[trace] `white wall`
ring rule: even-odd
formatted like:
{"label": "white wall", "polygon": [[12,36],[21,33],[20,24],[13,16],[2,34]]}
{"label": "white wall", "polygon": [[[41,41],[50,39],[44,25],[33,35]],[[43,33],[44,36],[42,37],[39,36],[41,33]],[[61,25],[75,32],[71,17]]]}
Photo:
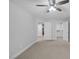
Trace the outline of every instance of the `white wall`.
{"label": "white wall", "polygon": [[[10,40],[9,46],[10,44],[9,48],[10,46],[9,50],[10,49],[9,53],[10,51],[9,56],[10,54],[10,59],[12,59],[12,57],[16,55],[18,53],[23,49],[28,46],[28,45],[34,41],[35,41],[35,36],[36,38],[35,33],[36,35],[35,31],[36,33],[35,28],[35,21],[31,15],[25,10],[19,6],[18,6],[15,4],[11,2],[10,3],[10,15],[9,13],[10,17],[9,15],[10,19],[9,17],[10,23],[9,22],[10,26],[10,38],[9,42]],[[5,43],[4,42],[4,44],[5,44]]]}
{"label": "white wall", "polygon": [[68,22],[67,21],[63,23],[64,27],[63,29],[65,30],[63,32],[64,36],[63,34],[64,40],[68,41]]}

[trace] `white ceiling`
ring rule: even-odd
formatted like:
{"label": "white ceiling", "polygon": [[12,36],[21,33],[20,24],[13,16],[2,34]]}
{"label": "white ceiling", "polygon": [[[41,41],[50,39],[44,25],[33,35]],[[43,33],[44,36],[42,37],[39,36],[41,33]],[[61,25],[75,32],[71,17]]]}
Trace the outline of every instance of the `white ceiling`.
{"label": "white ceiling", "polygon": [[[69,20],[70,14],[70,9],[69,5],[70,7],[69,3],[63,5],[57,6],[58,8],[62,9],[62,12],[57,11],[53,11],[50,13],[46,13],[46,9],[47,11],[48,7],[38,7],[34,5],[39,4],[48,4],[48,1],[47,3],[48,0],[9,0],[12,2],[16,4],[20,7],[26,10],[27,11],[33,16],[37,19],[48,20],[67,20],[65,19]],[[57,0],[57,2],[59,1],[61,0]]]}

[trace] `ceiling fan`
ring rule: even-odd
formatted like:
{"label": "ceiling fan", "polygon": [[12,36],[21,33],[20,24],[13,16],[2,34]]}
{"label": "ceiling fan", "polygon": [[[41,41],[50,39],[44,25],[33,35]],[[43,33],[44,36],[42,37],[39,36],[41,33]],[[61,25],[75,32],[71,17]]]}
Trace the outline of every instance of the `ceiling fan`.
{"label": "ceiling fan", "polygon": [[35,6],[46,7],[48,6],[50,8],[46,11],[49,12],[53,11],[51,10],[56,11],[56,10],[59,11],[63,11],[61,9],[56,7],[57,5],[61,5],[65,4],[69,2],[69,0],[59,1],[61,2],[56,3],[56,0],[48,0],[48,3],[50,4],[46,5],[37,5]]}

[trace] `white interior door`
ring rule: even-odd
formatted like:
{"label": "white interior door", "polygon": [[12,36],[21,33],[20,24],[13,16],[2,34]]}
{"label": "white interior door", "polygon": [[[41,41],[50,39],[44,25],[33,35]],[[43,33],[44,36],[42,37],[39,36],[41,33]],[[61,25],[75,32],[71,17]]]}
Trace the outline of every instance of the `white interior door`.
{"label": "white interior door", "polygon": [[37,36],[40,37],[42,36],[42,24],[38,24],[37,29]]}
{"label": "white interior door", "polygon": [[49,22],[45,22],[44,25],[44,40],[51,40],[51,23]]}

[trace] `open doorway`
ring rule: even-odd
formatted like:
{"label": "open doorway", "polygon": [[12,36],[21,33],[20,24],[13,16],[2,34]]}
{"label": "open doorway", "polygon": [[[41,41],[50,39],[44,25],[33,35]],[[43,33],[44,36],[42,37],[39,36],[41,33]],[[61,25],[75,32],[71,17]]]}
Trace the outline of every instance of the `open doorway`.
{"label": "open doorway", "polygon": [[37,26],[37,36],[38,40],[47,40],[51,39],[51,23],[49,22],[39,22]]}
{"label": "open doorway", "polygon": [[37,39],[39,40],[43,40],[44,38],[44,23],[43,22],[39,22],[37,25]]}

